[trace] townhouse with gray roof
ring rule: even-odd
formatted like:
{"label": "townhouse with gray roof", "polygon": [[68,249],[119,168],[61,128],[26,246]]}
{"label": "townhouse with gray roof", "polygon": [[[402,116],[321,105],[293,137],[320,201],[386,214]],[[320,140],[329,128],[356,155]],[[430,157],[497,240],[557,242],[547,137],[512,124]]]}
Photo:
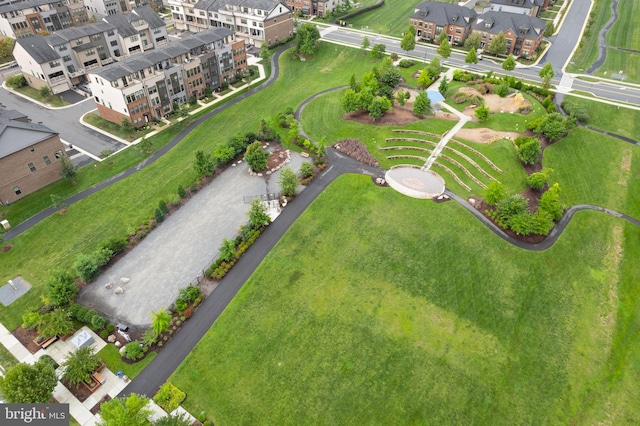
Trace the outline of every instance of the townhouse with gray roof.
{"label": "townhouse with gray roof", "polygon": [[168,4],[175,22],[176,29],[194,32],[199,32],[208,28],[227,28],[233,30],[238,38],[244,39],[247,45],[261,46],[263,42],[269,45],[286,39],[293,34],[293,14],[283,1],[277,0],[168,0]]}
{"label": "townhouse with gray roof", "polygon": [[8,4],[0,5],[0,35],[16,39],[46,32],[51,33],[55,31],[74,26],[79,26],[89,23],[89,18],[83,0],[26,0]]}
{"label": "townhouse with gray roof", "polygon": [[475,10],[455,4],[427,1],[417,6],[413,14],[410,18],[410,22],[416,29],[416,39],[431,42],[437,38],[439,34],[443,31],[447,34],[449,41],[452,45],[462,45],[471,32],[471,27],[477,16]]}
{"label": "townhouse with gray roof", "polygon": [[137,128],[153,120],[158,120],[173,112],[176,106],[194,97],[198,99],[204,96],[206,88],[215,90],[247,72],[245,45],[244,40],[237,38],[232,30],[224,28],[211,28],[153,50],[130,57],[89,73],[90,86],[100,115],[104,118],[118,124],[124,119],[131,121]]}
{"label": "townhouse with gray roof", "polygon": [[538,17],[540,12],[549,6],[549,0],[490,0],[489,5],[484,8],[483,13],[490,12],[488,11],[504,12],[520,14],[525,14],[534,17]]}
{"label": "townhouse with gray roof", "polygon": [[507,50],[506,55],[512,55],[519,57],[531,58],[539,47],[542,41],[546,26],[545,22],[538,18],[523,14],[503,12],[495,12],[489,11],[479,16],[472,29],[473,33],[478,33],[481,37],[481,48],[487,50],[493,38],[500,33],[504,33],[507,43]]}

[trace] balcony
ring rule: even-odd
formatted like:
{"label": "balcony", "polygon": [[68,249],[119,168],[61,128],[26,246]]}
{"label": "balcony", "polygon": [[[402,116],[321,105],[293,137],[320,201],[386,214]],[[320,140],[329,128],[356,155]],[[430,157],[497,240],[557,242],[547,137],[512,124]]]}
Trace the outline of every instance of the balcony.
{"label": "balcony", "polygon": [[55,85],[54,84],[66,81],[66,76],[64,75],[60,76],[54,77],[53,78],[49,78],[51,85]]}
{"label": "balcony", "polygon": [[78,69],[78,70],[72,73],[70,71],[69,76],[71,78],[75,78],[85,74],[85,70],[83,69]]}
{"label": "balcony", "polygon": [[112,57],[108,57],[104,59],[101,59],[102,66],[110,64],[114,62],[114,59]]}
{"label": "balcony", "polygon": [[96,63],[95,64],[89,65],[85,67],[85,71],[89,71],[100,67],[100,64]]}

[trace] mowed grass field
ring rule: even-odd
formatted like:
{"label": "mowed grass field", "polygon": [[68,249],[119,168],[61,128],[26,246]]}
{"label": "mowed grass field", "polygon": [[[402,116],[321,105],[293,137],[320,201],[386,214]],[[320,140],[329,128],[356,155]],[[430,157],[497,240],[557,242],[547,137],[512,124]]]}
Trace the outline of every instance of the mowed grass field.
{"label": "mowed grass field", "polygon": [[543,252],[524,251],[504,242],[454,202],[439,204],[405,197],[389,188],[376,188],[369,177],[350,175],[336,180],[289,230],[170,380],[189,395],[183,405],[193,414],[204,410],[216,424],[590,424],[609,421],[613,424],[637,424],[640,420],[637,375],[640,356],[637,335],[640,317],[639,284],[640,229],[618,219],[591,211],[578,214],[554,247]]}
{"label": "mowed grass field", "polygon": [[[34,286],[29,292],[8,307],[0,306],[0,321],[11,331],[20,324],[22,314],[40,307],[44,284],[49,272],[56,267],[70,268],[79,253],[91,253],[103,241],[115,236],[124,236],[145,220],[151,217],[160,200],[174,199],[179,184],[188,187],[197,176],[192,167],[196,150],[212,152],[215,146],[238,132],[257,131],[260,118],[272,119],[288,106],[295,108],[302,100],[326,88],[344,84],[352,73],[360,75],[371,68],[371,61],[364,61],[350,49],[321,43],[314,59],[303,62],[292,58],[286,53],[280,57],[281,77],[270,87],[254,94],[248,99],[222,112],[195,129],[177,146],[150,166],[86,199],[69,206],[67,215],[54,215],[11,240],[12,250],[0,254],[0,282],[21,275]],[[307,78],[311,72],[316,78]]]}
{"label": "mowed grass field", "polygon": [[617,73],[622,70],[624,75],[631,81],[638,82],[640,80],[640,4],[637,0],[619,0],[618,7],[618,18],[616,22],[606,34],[606,41],[607,47],[606,59],[602,66],[598,68],[598,75]]}

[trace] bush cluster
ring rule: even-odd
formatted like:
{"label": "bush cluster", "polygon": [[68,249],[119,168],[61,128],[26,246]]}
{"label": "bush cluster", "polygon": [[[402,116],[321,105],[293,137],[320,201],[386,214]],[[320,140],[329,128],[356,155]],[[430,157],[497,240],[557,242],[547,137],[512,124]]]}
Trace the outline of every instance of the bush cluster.
{"label": "bush cluster", "polygon": [[153,398],[153,401],[157,404],[168,413],[170,413],[177,408],[183,402],[187,395],[170,382],[166,382],[165,384],[161,386],[161,387]]}
{"label": "bush cluster", "polygon": [[140,342],[134,341],[126,344],[124,348],[123,356],[129,360],[136,361],[144,357],[147,350],[145,346]]}
{"label": "bush cluster", "polygon": [[179,295],[175,302],[176,309],[178,313],[182,314],[189,308],[189,304],[196,306],[201,302],[202,298],[200,288],[190,285],[180,290]]}
{"label": "bush cluster", "polygon": [[584,123],[588,123],[590,119],[589,114],[587,110],[584,106],[570,101],[564,100],[561,105],[562,109],[568,114],[573,117],[579,122]]}
{"label": "bush cluster", "polygon": [[[206,270],[206,274],[213,279],[219,280],[223,278],[226,274],[235,264],[235,263],[255,241],[261,233],[261,229],[252,229],[247,226],[242,228],[240,233],[235,239],[230,241],[234,244],[234,250],[230,259],[225,260],[222,254],[214,263],[213,265]],[[242,231],[248,229],[248,231],[244,232]],[[221,253],[224,251],[221,248]]]}
{"label": "bush cluster", "polygon": [[107,264],[112,257],[125,249],[127,244],[126,239],[122,238],[113,238],[100,244],[98,248],[91,254],[82,254],[78,255],[74,264],[74,267],[78,275],[84,282],[88,282],[94,279],[99,275],[101,267]]}
{"label": "bush cluster", "polygon": [[71,305],[68,312],[71,317],[81,322],[89,325],[92,329],[97,330],[102,329],[106,327],[108,333],[112,332],[115,328],[110,324],[108,324],[108,320],[94,309],[85,307],[85,306],[76,303]]}
{"label": "bush cluster", "polygon": [[415,65],[417,63],[413,60],[407,59],[402,59],[404,60],[400,60],[398,66],[402,68],[409,68]]}

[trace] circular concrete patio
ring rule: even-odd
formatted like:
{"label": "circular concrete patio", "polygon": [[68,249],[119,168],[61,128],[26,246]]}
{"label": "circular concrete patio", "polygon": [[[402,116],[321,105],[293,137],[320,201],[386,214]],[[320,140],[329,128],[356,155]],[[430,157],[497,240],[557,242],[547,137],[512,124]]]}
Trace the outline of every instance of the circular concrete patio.
{"label": "circular concrete patio", "polygon": [[444,193],[445,189],[445,183],[444,179],[434,172],[430,170],[426,171],[417,166],[407,165],[401,165],[391,168],[385,175],[386,180],[391,187],[402,194],[415,198],[424,199],[432,199]]}

